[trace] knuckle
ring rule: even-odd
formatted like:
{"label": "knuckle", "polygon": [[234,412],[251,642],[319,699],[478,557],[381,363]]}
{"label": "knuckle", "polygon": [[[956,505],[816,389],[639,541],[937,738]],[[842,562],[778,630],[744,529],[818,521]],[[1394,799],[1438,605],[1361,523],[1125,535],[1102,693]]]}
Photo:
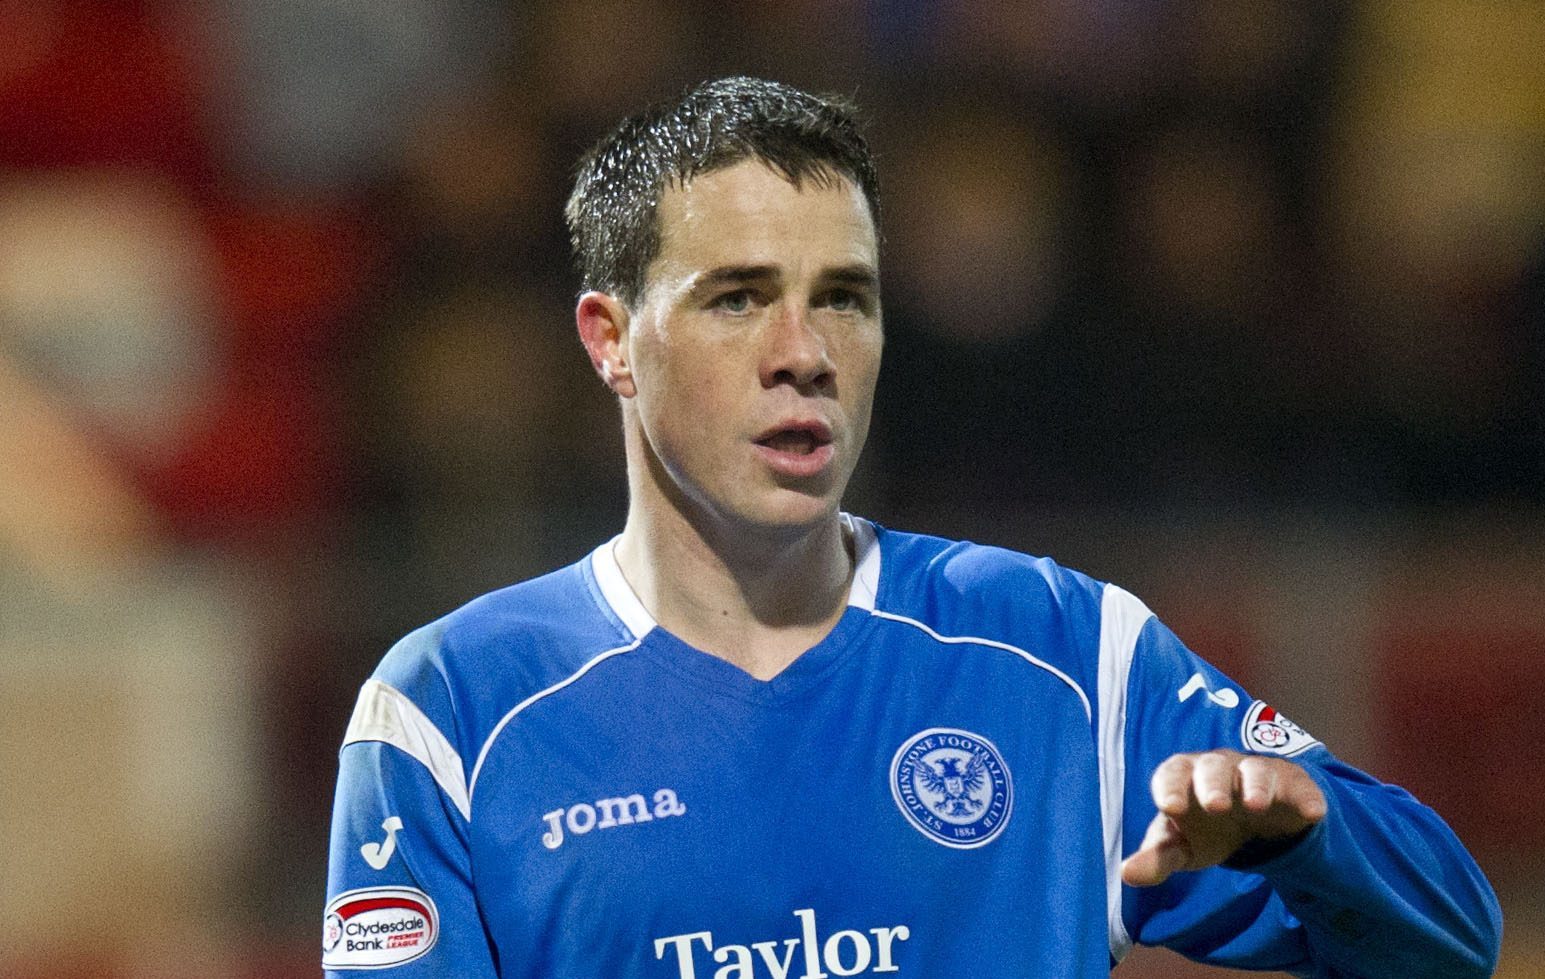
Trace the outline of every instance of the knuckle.
{"label": "knuckle", "polygon": [[1252,775],[1263,775],[1269,773],[1272,768],[1271,759],[1261,756],[1246,755],[1242,757],[1238,764],[1239,769],[1244,773]]}
{"label": "knuckle", "polygon": [[1197,759],[1196,768],[1211,773],[1215,773],[1231,767],[1231,759],[1226,752],[1219,750],[1214,750],[1201,754]]}
{"label": "knuckle", "polygon": [[1173,755],[1161,763],[1155,770],[1155,778],[1172,778],[1181,776],[1190,770],[1193,764],[1191,755]]}

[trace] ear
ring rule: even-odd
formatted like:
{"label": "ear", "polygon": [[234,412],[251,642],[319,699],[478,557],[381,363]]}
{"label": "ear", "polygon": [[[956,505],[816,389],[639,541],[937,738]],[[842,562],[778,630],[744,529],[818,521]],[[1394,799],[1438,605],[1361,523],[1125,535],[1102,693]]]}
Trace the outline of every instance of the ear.
{"label": "ear", "polygon": [[585,293],[579,298],[576,309],[576,324],[581,341],[589,356],[594,369],[608,388],[621,397],[630,398],[636,394],[636,386],[632,377],[624,344],[629,322],[629,312],[621,302],[607,293],[592,291]]}

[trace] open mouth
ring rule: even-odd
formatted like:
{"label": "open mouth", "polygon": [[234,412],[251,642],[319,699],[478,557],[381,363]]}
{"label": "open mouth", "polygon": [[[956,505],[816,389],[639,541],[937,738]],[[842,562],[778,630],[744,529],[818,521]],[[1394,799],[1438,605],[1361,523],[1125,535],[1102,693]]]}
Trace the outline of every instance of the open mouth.
{"label": "open mouth", "polygon": [[767,447],[775,451],[799,455],[807,455],[812,453],[825,443],[813,431],[798,429],[790,429],[779,431],[767,437],[757,440],[757,444]]}
{"label": "open mouth", "polygon": [[783,424],[771,429],[755,440],[755,444],[773,470],[788,477],[804,479],[816,476],[826,471],[835,457],[832,431],[823,421],[811,420]]}
{"label": "open mouth", "polygon": [[830,430],[823,424],[816,422],[785,425],[772,430],[755,440],[757,444],[775,452],[801,456],[810,455],[831,443],[832,437]]}

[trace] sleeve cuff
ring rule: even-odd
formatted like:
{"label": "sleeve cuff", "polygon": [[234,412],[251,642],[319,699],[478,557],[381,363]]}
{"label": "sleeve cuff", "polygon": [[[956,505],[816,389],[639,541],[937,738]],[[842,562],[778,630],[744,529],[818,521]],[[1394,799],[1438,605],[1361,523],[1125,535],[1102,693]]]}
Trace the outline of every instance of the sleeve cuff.
{"label": "sleeve cuff", "polygon": [[[1260,872],[1264,865],[1301,853],[1311,852],[1324,835],[1324,828],[1332,815],[1327,811],[1325,817],[1295,834],[1278,838],[1253,838],[1248,840],[1223,862],[1224,867],[1235,870],[1254,872]],[[1320,788],[1328,806],[1333,805],[1333,794],[1327,789],[1325,776],[1312,764],[1299,763]]]}

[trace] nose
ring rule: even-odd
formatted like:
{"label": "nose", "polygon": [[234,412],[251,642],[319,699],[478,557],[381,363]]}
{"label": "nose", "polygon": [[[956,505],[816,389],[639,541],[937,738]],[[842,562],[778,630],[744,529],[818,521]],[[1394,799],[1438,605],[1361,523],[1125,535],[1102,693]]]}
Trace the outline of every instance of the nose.
{"label": "nose", "polygon": [[761,380],[764,387],[788,384],[801,389],[819,388],[830,384],[834,370],[825,338],[812,321],[808,309],[801,304],[783,304],[769,320],[767,327],[768,334],[761,366]]}

